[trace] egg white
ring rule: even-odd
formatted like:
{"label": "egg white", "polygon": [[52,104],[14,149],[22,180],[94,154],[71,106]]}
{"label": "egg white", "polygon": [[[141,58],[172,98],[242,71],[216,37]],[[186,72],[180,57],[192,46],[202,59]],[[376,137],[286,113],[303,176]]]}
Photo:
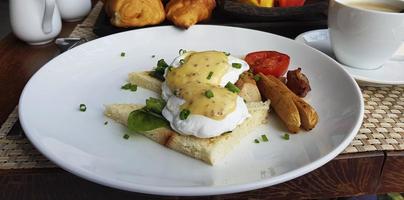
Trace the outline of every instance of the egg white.
{"label": "egg white", "polygon": [[[172,129],[181,134],[188,135],[193,135],[200,138],[208,138],[218,136],[225,132],[231,131],[234,129],[246,119],[251,116],[243,99],[239,95],[237,98],[237,102],[235,110],[229,114],[222,120],[215,120],[202,115],[190,114],[187,119],[181,120],[179,117],[181,110],[180,106],[185,103],[185,100],[174,95],[168,86],[166,82],[163,82],[162,87],[162,98],[168,102],[162,112],[163,116],[170,122]],[[248,65],[244,60],[228,55],[228,61],[229,67],[226,73],[221,79],[220,86],[223,87],[229,82],[234,83],[239,79],[240,74],[241,74],[249,69]],[[185,58],[190,53],[186,53],[179,56],[171,63],[171,67],[180,67],[180,60]],[[241,63],[241,68],[239,69],[233,68],[231,63]],[[167,72],[166,70],[165,77]]]}

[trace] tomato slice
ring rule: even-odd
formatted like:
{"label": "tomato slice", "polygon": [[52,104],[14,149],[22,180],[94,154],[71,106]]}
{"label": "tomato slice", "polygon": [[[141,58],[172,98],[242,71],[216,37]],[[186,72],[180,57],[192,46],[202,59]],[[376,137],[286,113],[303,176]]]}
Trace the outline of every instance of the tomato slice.
{"label": "tomato slice", "polygon": [[305,0],[279,0],[278,2],[280,7],[288,7],[303,6],[305,2]]}
{"label": "tomato slice", "polygon": [[288,68],[290,62],[290,58],[288,55],[275,51],[260,51],[258,52],[253,52],[246,55],[245,60],[249,65],[252,70],[253,70],[254,74],[260,73],[260,72],[266,75],[272,75],[276,77],[278,77],[283,76],[286,72]]}

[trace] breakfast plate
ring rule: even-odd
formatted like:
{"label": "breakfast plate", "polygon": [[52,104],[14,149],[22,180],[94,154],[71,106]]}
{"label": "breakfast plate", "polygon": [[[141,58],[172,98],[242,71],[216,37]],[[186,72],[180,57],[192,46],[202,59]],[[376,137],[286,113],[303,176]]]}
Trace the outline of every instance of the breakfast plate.
{"label": "breakfast plate", "polygon": [[[366,70],[357,68],[349,67],[345,65],[340,63],[346,71],[354,77],[358,81],[364,84],[372,84],[395,85],[399,85],[404,84],[404,61],[396,61],[392,59],[379,68],[371,70]],[[329,36],[328,29],[322,29],[310,31],[303,33],[296,37],[296,41],[306,44],[323,52],[336,60],[335,56],[332,50],[330,41]],[[404,54],[404,46],[396,53],[399,54],[393,57],[402,57]]]}
{"label": "breakfast plate", "polygon": [[[305,174],[327,163],[346,148],[359,129],[363,117],[364,107],[361,92],[354,80],[342,68],[339,64],[324,54],[308,46],[283,37],[263,32],[233,27],[202,25],[196,25],[187,30],[182,30],[169,26],[156,27],[130,31],[104,37],[87,43],[68,51],[53,59],[39,70],[26,85],[20,99],[19,115],[22,126],[28,138],[40,152],[60,167],[76,175],[103,185],[135,192],[164,195],[210,195],[240,192],[261,188],[284,182]],[[171,60],[177,56],[179,49],[196,50],[220,50],[241,58],[249,52],[260,50],[274,50],[288,54],[291,59],[291,69],[300,67],[310,80],[311,92],[304,98],[317,110],[320,120],[313,130],[290,136],[289,141],[281,138],[287,131],[273,112],[269,118],[269,123],[255,128],[222,162],[212,166],[170,150],[140,135],[129,133],[128,129],[103,116],[104,105],[115,103],[144,103],[148,97],[157,97],[156,93],[139,87],[136,92],[120,90],[130,72],[151,70],[160,58]],[[254,139],[263,134],[268,136],[268,142],[254,143]],[[79,104],[86,104],[86,112],[80,112]],[[126,134],[131,134],[129,140],[122,137]]]}

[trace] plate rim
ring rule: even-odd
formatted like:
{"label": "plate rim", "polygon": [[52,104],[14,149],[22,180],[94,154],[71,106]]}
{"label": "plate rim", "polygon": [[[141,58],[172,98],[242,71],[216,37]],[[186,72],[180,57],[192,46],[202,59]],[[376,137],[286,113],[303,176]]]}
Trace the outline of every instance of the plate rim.
{"label": "plate rim", "polygon": [[[404,80],[402,81],[393,81],[381,80],[369,78],[365,76],[354,74],[352,74],[350,70],[351,68],[335,60],[336,59],[330,58],[336,61],[339,65],[341,65],[344,70],[348,72],[347,73],[355,79],[355,80],[373,84],[388,85],[404,85]],[[312,30],[304,32],[295,37],[295,39],[294,40],[300,43],[312,47],[306,43],[303,37],[305,35],[314,32],[329,30],[330,29],[314,29],[316,30]],[[356,68],[352,68],[353,69],[355,69]],[[357,69],[357,70],[361,70],[359,69]]]}
{"label": "plate rim", "polygon": [[[27,137],[39,152],[61,168],[73,174],[90,181],[106,186],[122,190],[157,195],[184,196],[197,196],[216,195],[234,193],[248,191],[263,188],[285,182],[306,174],[322,166],[334,158],[344,150],[350,143],[356,135],[359,130],[363,120],[364,112],[364,106],[363,97],[360,89],[353,78],[343,68],[340,64],[322,52],[316,49],[288,38],[267,32],[238,27],[214,25],[195,25],[195,27],[212,27],[218,29],[240,29],[254,32],[258,32],[268,34],[276,38],[283,38],[295,42],[299,45],[303,45],[325,56],[345,73],[358,94],[360,110],[356,119],[357,123],[352,127],[351,132],[347,134],[344,140],[334,149],[327,154],[308,164],[278,176],[242,184],[221,186],[195,186],[190,187],[156,186],[124,182],[105,178],[98,174],[93,173],[89,173],[71,164],[48,152],[49,150],[41,146],[36,135],[31,133],[25,120],[24,109],[25,94],[30,87],[30,82],[36,79],[41,72],[47,69],[53,60],[69,51],[63,53],[50,60],[37,71],[30,79],[24,87],[20,97],[18,114],[19,114],[21,125]],[[83,48],[87,45],[99,39],[107,39],[110,37],[118,37],[122,34],[131,34],[131,32],[143,31],[153,29],[171,29],[176,27],[170,26],[151,27],[142,29],[131,30],[99,38],[91,41],[72,49],[73,52],[76,48]]]}

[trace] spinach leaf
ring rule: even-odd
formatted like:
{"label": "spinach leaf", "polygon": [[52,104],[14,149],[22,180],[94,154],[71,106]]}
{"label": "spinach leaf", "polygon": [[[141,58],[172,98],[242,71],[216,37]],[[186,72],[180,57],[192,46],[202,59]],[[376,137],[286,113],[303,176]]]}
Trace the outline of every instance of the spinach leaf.
{"label": "spinach leaf", "polygon": [[164,59],[160,59],[157,64],[157,67],[152,71],[150,73],[151,76],[156,78],[162,81],[164,81],[165,80],[164,75],[165,69],[170,66],[165,62],[165,60]]}
{"label": "spinach leaf", "polygon": [[160,114],[162,113],[162,111],[166,105],[166,102],[162,99],[150,97],[150,98],[146,100],[146,108],[151,111],[155,113]]}
{"label": "spinach leaf", "polygon": [[164,117],[153,112],[150,112],[147,108],[143,108],[138,110],[133,111],[129,114],[128,121],[128,129],[132,131],[139,132],[141,132],[153,130],[162,127],[170,127],[168,122]]}

